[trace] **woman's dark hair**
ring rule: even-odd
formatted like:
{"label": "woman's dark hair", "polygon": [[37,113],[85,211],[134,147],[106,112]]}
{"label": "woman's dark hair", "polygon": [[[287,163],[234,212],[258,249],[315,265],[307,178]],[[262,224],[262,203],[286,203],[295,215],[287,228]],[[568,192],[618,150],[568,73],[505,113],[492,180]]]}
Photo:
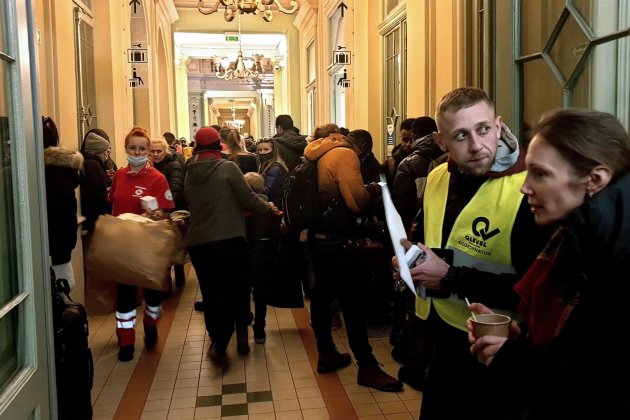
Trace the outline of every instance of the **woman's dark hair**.
{"label": "woman's dark hair", "polygon": [[272,147],[272,151],[269,153],[273,156],[267,161],[259,164],[258,173],[265,175],[271,167],[275,165],[279,165],[284,173],[288,172],[286,165],[280,156],[279,156],[277,143],[274,138],[263,138],[258,141],[256,145],[256,149],[261,143],[269,143]]}
{"label": "woman's dark hair", "polygon": [[630,172],[630,139],[627,132],[616,117],[608,113],[593,110],[574,108],[568,108],[550,111],[542,115],[532,133],[532,137],[540,136],[560,153],[574,168],[579,176],[587,176],[596,165],[604,165],[610,168],[613,173],[613,180],[626,173]]}
{"label": "woman's dark hair", "polygon": [[59,144],[59,136],[57,127],[53,120],[49,117],[42,117],[43,135],[43,142],[44,148],[53,147],[57,147]]}

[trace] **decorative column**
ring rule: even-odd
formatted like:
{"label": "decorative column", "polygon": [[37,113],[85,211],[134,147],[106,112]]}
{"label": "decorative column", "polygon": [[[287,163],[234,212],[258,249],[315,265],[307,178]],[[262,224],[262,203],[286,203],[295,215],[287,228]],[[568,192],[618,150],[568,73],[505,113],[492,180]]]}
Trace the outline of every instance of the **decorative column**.
{"label": "decorative column", "polygon": [[190,130],[188,87],[188,64],[190,61],[190,57],[182,56],[176,59],[175,75],[176,109],[177,138],[181,137],[192,138]]}

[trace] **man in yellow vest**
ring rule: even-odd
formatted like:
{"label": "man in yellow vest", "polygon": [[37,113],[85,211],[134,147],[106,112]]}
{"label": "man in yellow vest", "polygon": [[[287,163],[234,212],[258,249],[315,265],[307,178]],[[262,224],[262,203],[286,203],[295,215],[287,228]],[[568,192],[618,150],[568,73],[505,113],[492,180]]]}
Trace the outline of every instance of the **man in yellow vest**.
{"label": "man in yellow vest", "polygon": [[438,131],[434,136],[441,149],[449,153],[448,161],[438,166],[429,174],[422,204],[412,237],[427,254],[411,271],[414,282],[426,290],[426,297],[417,297],[416,314],[428,322],[428,329],[435,346],[425,380],[420,419],[461,419],[492,418],[493,409],[501,404],[486,394],[484,367],[470,354],[465,323],[470,314],[464,298],[493,307],[499,312],[512,315],[519,300],[512,287],[540,252],[550,233],[537,226],[519,190],[525,177],[524,154],[516,139],[495,112],[493,103],[484,91],[474,88],[458,88],[445,95],[438,106],[436,116]]}

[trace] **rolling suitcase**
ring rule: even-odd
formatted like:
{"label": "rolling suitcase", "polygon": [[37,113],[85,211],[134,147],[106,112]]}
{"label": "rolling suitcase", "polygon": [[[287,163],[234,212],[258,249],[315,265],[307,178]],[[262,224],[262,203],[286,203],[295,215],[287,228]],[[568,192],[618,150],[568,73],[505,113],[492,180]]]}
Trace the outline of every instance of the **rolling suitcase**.
{"label": "rolling suitcase", "polygon": [[57,395],[59,420],[92,420],[92,412],[91,392],[94,372],[92,354],[88,344],[89,331],[86,311],[83,305],[75,302],[68,297],[69,287],[66,279],[56,279],[51,270],[53,303],[53,316],[55,351]]}

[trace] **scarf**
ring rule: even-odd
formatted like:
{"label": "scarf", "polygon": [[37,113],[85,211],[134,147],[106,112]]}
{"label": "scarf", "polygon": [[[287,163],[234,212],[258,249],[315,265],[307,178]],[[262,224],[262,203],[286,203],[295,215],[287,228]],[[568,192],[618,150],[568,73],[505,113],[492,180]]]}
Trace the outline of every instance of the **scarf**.
{"label": "scarf", "polygon": [[221,154],[221,150],[201,150],[199,151],[195,151],[195,155],[199,160],[214,159],[220,159],[222,158]]}
{"label": "scarf", "polygon": [[579,292],[575,286],[571,287],[567,280],[572,278],[573,271],[569,268],[576,263],[568,256],[570,247],[566,229],[560,226],[554,233],[545,248],[519,282],[515,285],[515,289],[521,298],[518,308],[528,326],[528,340],[533,348],[542,349],[548,347],[552,341],[562,330],[569,316],[579,300]]}

